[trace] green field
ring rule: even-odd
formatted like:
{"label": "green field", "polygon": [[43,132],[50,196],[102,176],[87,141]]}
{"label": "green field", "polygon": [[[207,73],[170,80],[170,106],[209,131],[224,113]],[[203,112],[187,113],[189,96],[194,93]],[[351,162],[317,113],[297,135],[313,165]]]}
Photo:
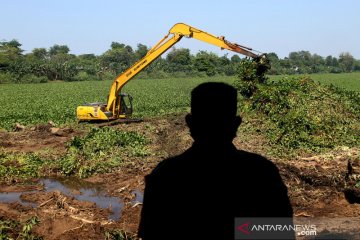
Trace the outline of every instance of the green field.
{"label": "green field", "polygon": [[294,75],[286,76],[282,75],[274,76],[270,76],[270,79],[275,80],[276,80],[280,79],[284,77],[305,76],[310,76],[310,78],[321,83],[326,84],[332,84],[339,87],[343,88],[347,90],[357,91],[360,92],[360,72],[355,72],[351,73],[331,74],[330,73],[326,74],[322,74],[300,75]]}
{"label": "green field", "polygon": [[[26,125],[45,123],[51,120],[57,124],[72,123],[76,122],[75,110],[78,105],[89,102],[105,102],[112,81],[86,81],[84,82],[54,82],[39,84],[4,84],[0,85],[0,99],[1,103],[0,118],[0,128],[11,130],[17,122]],[[155,116],[170,113],[187,111],[189,109],[190,93],[195,86],[206,81],[223,81],[231,84],[235,79],[235,77],[215,77],[211,78],[192,78],[152,79],[137,79],[133,80],[126,85],[124,92],[131,94],[133,98],[135,117],[150,116]],[[325,84],[332,84],[350,90],[360,91],[360,73],[350,73],[348,74],[319,74],[311,75],[311,78]],[[278,79],[285,76],[272,76],[271,79]]]}
{"label": "green field", "polygon": [[[0,120],[0,128],[11,129],[17,123],[28,125],[40,123],[45,123],[51,120],[58,124],[76,122],[75,110],[76,112],[76,107],[84,103],[95,102],[105,102],[111,85],[112,81],[90,81],[88,82],[58,82],[38,84],[6,84],[0,85],[0,99],[1,103]],[[191,89],[202,82],[209,81],[224,81],[231,83],[235,78],[177,78],[173,79],[136,79],[128,83],[123,90],[133,96],[134,114],[136,117],[149,116],[154,116],[169,113],[186,111],[189,107]]]}

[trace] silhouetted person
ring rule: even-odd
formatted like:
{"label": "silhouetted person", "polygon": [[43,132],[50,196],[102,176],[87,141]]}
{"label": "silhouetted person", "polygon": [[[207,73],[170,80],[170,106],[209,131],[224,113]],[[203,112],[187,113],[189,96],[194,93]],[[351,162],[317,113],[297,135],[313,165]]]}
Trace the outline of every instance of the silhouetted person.
{"label": "silhouetted person", "polygon": [[180,155],[162,161],[145,179],[146,184],[139,232],[139,236],[145,240],[174,239],[216,239],[221,240],[234,239],[234,217],[292,217],[292,209],[287,194],[287,189],[280,177],[278,170],[274,164],[263,157],[253,153],[237,150],[232,143],[242,119],[237,114],[237,91],[232,87],[223,83],[204,83],[193,89],[191,97],[191,114],[186,115],[186,122],[190,129],[191,136],[194,140],[192,147]]}

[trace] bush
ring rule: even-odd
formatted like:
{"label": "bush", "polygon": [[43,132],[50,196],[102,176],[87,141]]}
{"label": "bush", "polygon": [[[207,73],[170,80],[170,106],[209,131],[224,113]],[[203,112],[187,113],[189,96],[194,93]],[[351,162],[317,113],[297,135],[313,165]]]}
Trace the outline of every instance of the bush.
{"label": "bush", "polygon": [[5,83],[9,83],[13,81],[14,77],[11,73],[5,72],[0,72],[0,84]]}
{"label": "bush", "polygon": [[108,71],[107,71],[103,73],[100,78],[102,79],[100,80],[113,80],[115,79],[117,75],[114,74]]}
{"label": "bush", "polygon": [[80,71],[74,78],[74,81],[87,81],[98,80],[96,76],[88,74],[88,73],[84,71]]}
{"label": "bush", "polygon": [[21,83],[44,83],[48,82],[48,78],[44,76],[41,76],[39,77],[33,74],[27,74],[23,76],[22,76],[20,80]]}
{"label": "bush", "polygon": [[169,78],[169,74],[163,71],[164,70],[160,70],[158,71],[152,71],[148,73],[147,74],[147,78],[160,79],[162,79]]}

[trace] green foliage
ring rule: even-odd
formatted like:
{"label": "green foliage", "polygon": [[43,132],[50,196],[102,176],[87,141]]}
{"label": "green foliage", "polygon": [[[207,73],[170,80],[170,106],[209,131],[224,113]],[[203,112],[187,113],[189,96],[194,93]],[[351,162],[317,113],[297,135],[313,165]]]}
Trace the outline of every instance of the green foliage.
{"label": "green foliage", "polygon": [[[325,73],[321,74],[301,75],[297,75],[297,77],[309,77],[315,81],[326,85],[333,85],[343,89],[359,92],[360,92],[360,72],[354,72],[350,73],[343,73],[339,74]],[[269,76],[269,79],[273,81],[278,81],[284,78],[285,77],[292,77],[290,76],[282,75],[279,75],[275,76]]]}
{"label": "green foliage", "polygon": [[132,240],[136,239],[134,235],[134,234],[127,233],[127,232],[123,230],[119,230],[115,229],[117,230],[107,231],[105,233],[105,240]]}
{"label": "green foliage", "polygon": [[200,72],[204,72],[208,75],[206,76],[213,76],[217,74],[217,68],[218,60],[218,56],[213,53],[209,53],[205,51],[200,51],[196,56],[194,60],[194,65],[196,69]]}
{"label": "green foliage", "polygon": [[22,83],[44,83],[48,82],[48,78],[44,76],[41,76],[39,77],[33,74],[27,74],[23,76],[22,77],[20,81]]}
{"label": "green foliage", "polygon": [[[42,48],[34,48],[31,53],[24,54],[20,43],[16,40],[0,41],[0,83],[39,83],[48,80],[74,81],[97,80],[112,80],[127,69],[137,61],[146,55],[148,47],[140,43],[134,51],[131,46],[122,43],[112,42],[109,50],[98,56],[91,54],[74,55],[70,53],[70,48],[65,45],[54,45],[48,49]],[[190,54],[190,50],[186,48],[177,49],[173,48],[164,58],[160,57],[148,66],[141,73],[141,78],[196,77],[201,77],[221,75],[230,76],[236,75],[236,69],[241,60],[238,55],[234,55],[229,59],[227,55],[219,56],[211,52],[201,51],[194,55]],[[274,53],[269,53],[268,56],[272,63],[272,68],[269,74],[299,74],[322,73],[340,73],[345,72],[360,71],[360,61],[355,59],[350,53],[341,53],[338,58],[331,56],[323,57],[306,51],[290,52],[289,56],[281,59]],[[244,89],[251,89],[253,86],[248,82],[244,82]]]}
{"label": "green foliage", "polygon": [[84,137],[74,137],[69,146],[72,147],[83,152],[87,157],[91,157],[92,154],[96,154],[113,149],[115,147],[128,147],[126,146],[134,147],[138,145],[143,145],[147,143],[146,139],[141,135],[140,135],[135,132],[126,132],[118,131],[108,127],[102,128],[94,128]]}
{"label": "green foliage", "polygon": [[340,54],[338,62],[339,62],[339,66],[341,67],[344,72],[349,72],[353,71],[355,64],[355,60],[353,56],[350,53],[346,52]]}
{"label": "green foliage", "polygon": [[[84,81],[82,82],[64,82],[37,84],[8,84],[0,86],[0,99],[2,108],[0,112],[0,128],[4,128],[8,130],[12,130],[17,122],[26,126],[41,123],[46,123],[51,120],[57,124],[72,123],[76,122],[76,107],[88,102],[105,102],[112,81]],[[130,93],[134,98],[134,117],[149,116],[157,116],[166,114],[186,111],[189,107],[191,90],[200,83],[207,81],[223,81],[232,82],[233,78],[226,77],[216,78],[191,78],[143,79],[136,79],[128,83],[122,91]]]}
{"label": "green foliage", "polygon": [[82,137],[74,137],[69,145],[69,151],[65,156],[61,158],[59,162],[62,173],[69,175],[76,174],[80,177],[87,177],[95,173],[108,172],[122,164],[125,157],[133,157],[146,156],[148,153],[144,146],[148,143],[145,137],[134,132],[126,132],[120,131],[110,128],[99,128],[101,129],[94,128],[86,135]]}
{"label": "green foliage", "polygon": [[238,72],[238,79],[235,83],[235,87],[237,88],[241,95],[248,98],[252,96],[257,90],[259,84],[264,84],[268,78],[265,74],[270,67],[269,62],[265,55],[263,55],[258,58],[251,60],[247,58],[243,60],[239,63]]}
{"label": "green foliage", "polygon": [[354,146],[360,141],[360,124],[359,93],[321,85],[306,77],[299,78],[288,78],[258,86],[258,90],[252,97],[245,101],[243,110],[254,111],[257,115],[265,120],[269,126],[267,134],[271,141],[276,144],[289,149],[294,149],[301,148],[316,151],[322,148],[332,148],[339,145]]}
{"label": "green foliage", "polygon": [[85,71],[80,71],[80,73],[79,71],[75,77],[74,75],[74,81],[86,81],[99,80],[93,75],[89,74]]}
{"label": "green foliage", "polygon": [[164,70],[169,73],[180,72],[191,72],[192,70],[191,58],[190,51],[189,49],[182,48],[178,49],[174,48],[169,52],[166,57],[167,64]]}
{"label": "green foliage", "polygon": [[93,174],[98,173],[110,172],[123,164],[129,163],[130,158],[147,156],[149,153],[145,146],[149,142],[144,136],[134,132],[125,132],[110,128],[105,128],[97,129],[93,128],[89,133],[82,137],[74,137],[69,144],[66,154],[55,159],[50,159],[35,153],[10,153],[0,152],[0,178],[6,181],[10,181],[15,178],[20,178],[24,179],[43,176],[45,170],[56,172],[60,172],[65,175],[76,175],[82,178],[87,177]]}
{"label": "green foliage", "polygon": [[[0,86],[0,99],[2,108],[0,112],[0,127],[8,130],[12,130],[17,122],[26,126],[42,123],[46,123],[51,120],[57,124],[67,124],[76,122],[76,115],[75,110],[77,106],[87,102],[105,102],[112,81],[85,81],[81,82],[74,82],[64,83],[64,82],[36,84],[6,84]],[[232,77],[225,77],[202,78],[175,78],[153,79],[136,79],[128,83],[123,90],[134,97],[134,117],[151,116],[157,116],[161,115],[188,111],[190,104],[190,93],[193,88],[201,83],[209,81],[222,81],[232,84],[235,79]],[[347,74],[321,74],[311,75],[312,78],[322,83],[331,84],[351,90],[360,91],[360,73],[349,73]],[[269,78],[275,82],[279,81],[281,78],[278,76]]]}
{"label": "green foliage", "polygon": [[[333,86],[323,86],[307,77],[289,78],[285,78],[272,82],[266,82],[267,78],[264,75],[267,69],[266,67],[268,62],[263,63],[255,61],[245,60],[240,63],[239,70],[239,79],[235,82],[235,86],[239,91],[245,104],[241,107],[243,111],[249,111],[261,118],[267,123],[267,135],[272,143],[288,149],[304,149],[315,151],[325,148],[332,148],[339,145],[354,146],[360,141],[360,108],[359,104],[360,100],[359,93],[355,92],[342,90]],[[301,54],[295,53],[291,54],[290,58],[299,62],[303,59],[315,58],[307,52],[302,52]],[[272,55],[271,58],[276,60],[276,56]]]}
{"label": "green foliage", "polygon": [[14,76],[9,72],[0,72],[0,84],[5,83],[9,83],[13,82]]}
{"label": "green foliage", "polygon": [[99,61],[102,68],[107,69],[114,74],[119,74],[121,73],[131,66],[135,61],[135,55],[131,47],[127,45],[118,43],[114,41],[111,45],[111,49],[107,51],[100,57]]}
{"label": "green foliage", "polygon": [[0,239],[3,240],[21,239],[24,240],[39,240],[43,239],[42,237],[34,235],[32,232],[32,228],[40,223],[39,219],[35,216],[34,216],[22,223],[19,222],[14,220],[6,220],[2,218],[0,218]]}
{"label": "green foliage", "polygon": [[44,164],[47,160],[42,159],[39,155],[33,153],[11,154],[0,153],[0,156],[2,156],[0,159],[0,178],[16,177],[25,178],[33,177],[37,177],[41,176],[42,169]]}
{"label": "green foliage", "polygon": [[51,47],[50,47],[49,51],[49,55],[51,56],[60,55],[66,55],[68,54],[70,50],[68,46],[64,45],[60,45],[56,44]]}
{"label": "green foliage", "polygon": [[272,68],[269,74],[300,74],[323,73],[339,73],[357,71],[357,63],[355,59],[348,53],[341,53],[338,58],[331,56],[331,55],[324,58],[316,54],[312,54],[308,51],[300,51],[296,52],[290,52],[288,56],[283,59],[279,59],[275,53],[269,53],[268,55],[271,62]]}
{"label": "green foliage", "polygon": [[44,66],[45,68],[45,72],[48,79],[53,80],[59,80],[72,81],[78,72],[77,65],[76,67],[76,62],[73,56],[61,52],[54,55],[51,55],[50,59],[48,60]]}

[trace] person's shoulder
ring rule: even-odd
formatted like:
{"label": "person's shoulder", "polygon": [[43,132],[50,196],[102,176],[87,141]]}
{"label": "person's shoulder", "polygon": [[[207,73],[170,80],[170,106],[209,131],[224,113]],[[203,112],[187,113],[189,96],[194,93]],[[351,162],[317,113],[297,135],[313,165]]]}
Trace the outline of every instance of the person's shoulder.
{"label": "person's shoulder", "polygon": [[184,161],[186,158],[187,152],[185,152],[181,154],[176,156],[171,157],[161,161],[153,170],[150,175],[152,176],[156,176],[166,174],[170,174],[171,172],[179,170],[184,163]]}
{"label": "person's shoulder", "polygon": [[277,169],[276,165],[270,160],[263,156],[258,154],[241,150],[236,150],[235,155],[236,153],[237,158],[239,158],[239,161],[236,161],[240,164],[246,164],[250,165],[255,166],[258,168],[260,167],[273,168]]}

